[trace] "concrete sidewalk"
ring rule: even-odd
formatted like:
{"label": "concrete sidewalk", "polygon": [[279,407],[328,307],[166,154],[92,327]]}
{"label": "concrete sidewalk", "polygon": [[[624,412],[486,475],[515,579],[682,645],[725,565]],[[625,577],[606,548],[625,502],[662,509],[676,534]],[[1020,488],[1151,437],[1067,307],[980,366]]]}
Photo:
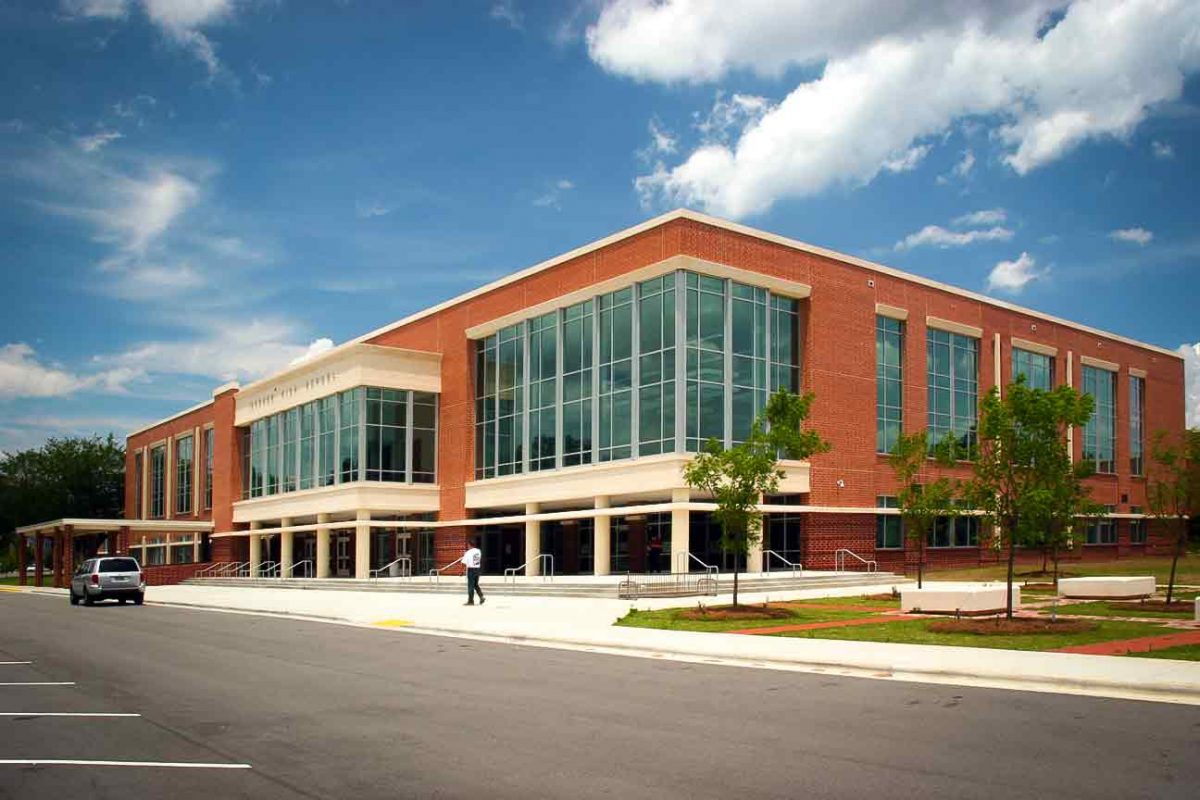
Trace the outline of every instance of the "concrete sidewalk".
{"label": "concrete sidewalk", "polygon": [[[751,667],[831,673],[874,678],[1200,704],[1200,663],[1078,654],[703,633],[617,627],[612,624],[630,610],[675,607],[696,603],[676,598],[621,600],[508,596],[493,590],[484,606],[464,607],[460,595],[385,593],[177,585],[150,588],[146,602],[245,613],[266,613],[406,632],[455,636],[498,642]],[[743,602],[867,594],[891,591],[891,585],[762,594],[742,594]],[[703,598],[705,605],[729,603],[730,597]],[[41,593],[65,594],[64,590],[35,589]]]}

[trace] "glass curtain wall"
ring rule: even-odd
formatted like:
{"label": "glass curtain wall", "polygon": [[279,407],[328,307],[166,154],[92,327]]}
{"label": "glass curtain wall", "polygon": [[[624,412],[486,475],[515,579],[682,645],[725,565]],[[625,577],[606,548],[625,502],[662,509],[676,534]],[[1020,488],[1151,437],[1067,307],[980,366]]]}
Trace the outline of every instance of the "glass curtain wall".
{"label": "glass curtain wall", "polygon": [[189,514],[192,510],[192,500],[194,457],[194,439],[191,435],[177,439],[175,450],[175,513],[182,514]]}
{"label": "glass curtain wall", "polygon": [[1014,381],[1021,375],[1025,376],[1027,387],[1047,391],[1053,389],[1053,359],[1050,355],[1041,354],[1013,347],[1012,354],[1012,376]]}
{"label": "glass curtain wall", "polygon": [[433,483],[436,477],[437,395],[432,393],[365,387],[359,387],[299,406],[251,423],[244,451],[248,453],[248,481],[244,482],[243,493],[245,497],[258,497],[361,480],[403,483]]}
{"label": "glass curtain wall", "polygon": [[150,455],[150,517],[156,519],[165,517],[165,486],[166,452],[165,444],[152,449]]}
{"label": "glass curtain wall", "polygon": [[947,434],[952,434],[959,447],[969,451],[977,444],[978,341],[971,337],[930,328],[927,332],[927,365],[929,445],[931,449],[943,440]]}
{"label": "glass curtain wall", "polygon": [[1144,413],[1145,379],[1138,376],[1130,376],[1130,471],[1132,475],[1140,476],[1144,474]]}
{"label": "glass curtain wall", "polygon": [[1083,458],[1094,462],[1096,471],[1100,473],[1113,473],[1115,469],[1115,424],[1116,420],[1115,397],[1116,374],[1103,369],[1084,365],[1082,369],[1083,393],[1092,396],[1094,400],[1094,408],[1091,416],[1085,426],[1083,437]]}
{"label": "glass curtain wall", "polygon": [[476,343],[476,479],[662,453],[700,450],[711,436],[727,447],[744,440],[772,389],[799,391],[800,317],[798,300],[772,295],[762,288],[689,272],[674,272],[508,327]]}
{"label": "glass curtain wall", "polygon": [[877,360],[876,369],[877,391],[877,452],[890,453],[895,446],[902,430],[902,419],[903,337],[904,325],[902,321],[882,316],[876,316],[876,340]]}
{"label": "glass curtain wall", "polygon": [[204,430],[204,509],[212,509],[214,462],[215,436],[215,429],[210,427]]}

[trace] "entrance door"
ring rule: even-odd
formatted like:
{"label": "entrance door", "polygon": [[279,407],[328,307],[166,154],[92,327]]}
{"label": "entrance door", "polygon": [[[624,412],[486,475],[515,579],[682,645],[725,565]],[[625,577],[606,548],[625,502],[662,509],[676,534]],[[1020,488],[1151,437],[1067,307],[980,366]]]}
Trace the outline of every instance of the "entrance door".
{"label": "entrance door", "polygon": [[352,574],[351,570],[352,566],[351,561],[351,536],[348,534],[337,534],[335,541],[335,568],[334,572],[337,577],[348,577]]}

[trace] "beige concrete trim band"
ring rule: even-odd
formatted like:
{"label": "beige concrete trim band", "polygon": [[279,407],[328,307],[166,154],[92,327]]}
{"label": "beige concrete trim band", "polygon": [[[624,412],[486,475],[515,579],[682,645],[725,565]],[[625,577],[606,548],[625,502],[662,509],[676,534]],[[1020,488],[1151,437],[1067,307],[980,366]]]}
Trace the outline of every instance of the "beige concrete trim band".
{"label": "beige concrete trim band", "polygon": [[1058,348],[1018,337],[1010,337],[1010,341],[1011,347],[1035,353],[1052,357],[1056,357],[1058,353]]}
{"label": "beige concrete trim band", "polygon": [[1131,367],[1127,370],[1131,376],[1145,379],[1147,376],[1147,371],[1139,368]]}
{"label": "beige concrete trim band", "polygon": [[83,535],[97,531],[115,531],[125,527],[135,531],[183,531],[187,532],[212,530],[214,524],[208,520],[180,521],[157,520],[64,518],[25,526],[16,529],[17,534],[30,535],[61,527],[73,526],[75,535]]}
{"label": "beige concrete trim band", "polygon": [[983,328],[933,316],[926,316],[926,327],[967,336],[972,338],[981,339],[983,335]]}
{"label": "beige concrete trim band", "polygon": [[877,315],[901,321],[907,321],[909,314],[908,309],[877,302],[875,305],[875,311]]}
{"label": "beige concrete trim band", "polygon": [[1085,355],[1081,355],[1079,359],[1081,365],[1100,369],[1112,372],[1119,372],[1120,367],[1117,363]]}

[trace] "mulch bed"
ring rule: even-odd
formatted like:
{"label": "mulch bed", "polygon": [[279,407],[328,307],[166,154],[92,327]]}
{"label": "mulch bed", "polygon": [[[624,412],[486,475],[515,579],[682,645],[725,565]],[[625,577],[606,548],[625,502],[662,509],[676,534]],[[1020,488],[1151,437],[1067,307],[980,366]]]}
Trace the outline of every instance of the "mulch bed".
{"label": "mulch bed", "polygon": [[1052,583],[1027,583],[1020,587],[1022,590],[1040,591],[1054,591],[1056,586]]}
{"label": "mulch bed", "polygon": [[1133,612],[1142,611],[1169,612],[1182,612],[1189,613],[1194,610],[1194,604],[1189,601],[1174,601],[1168,605],[1165,601],[1147,601],[1138,603],[1110,603],[1110,609]]}
{"label": "mulch bed", "polygon": [[739,606],[738,607],[724,606],[689,609],[680,613],[678,618],[695,621],[757,620],[772,619],[789,619],[793,617],[793,613],[789,609],[769,606]]}
{"label": "mulch bed", "polygon": [[941,620],[930,623],[928,629],[933,632],[944,633],[969,633],[981,635],[1031,635],[1053,633],[1058,634],[1079,633],[1096,629],[1098,622],[1091,620],[1056,620],[1029,618],[1015,618],[1011,620],[997,618],[995,619]]}

